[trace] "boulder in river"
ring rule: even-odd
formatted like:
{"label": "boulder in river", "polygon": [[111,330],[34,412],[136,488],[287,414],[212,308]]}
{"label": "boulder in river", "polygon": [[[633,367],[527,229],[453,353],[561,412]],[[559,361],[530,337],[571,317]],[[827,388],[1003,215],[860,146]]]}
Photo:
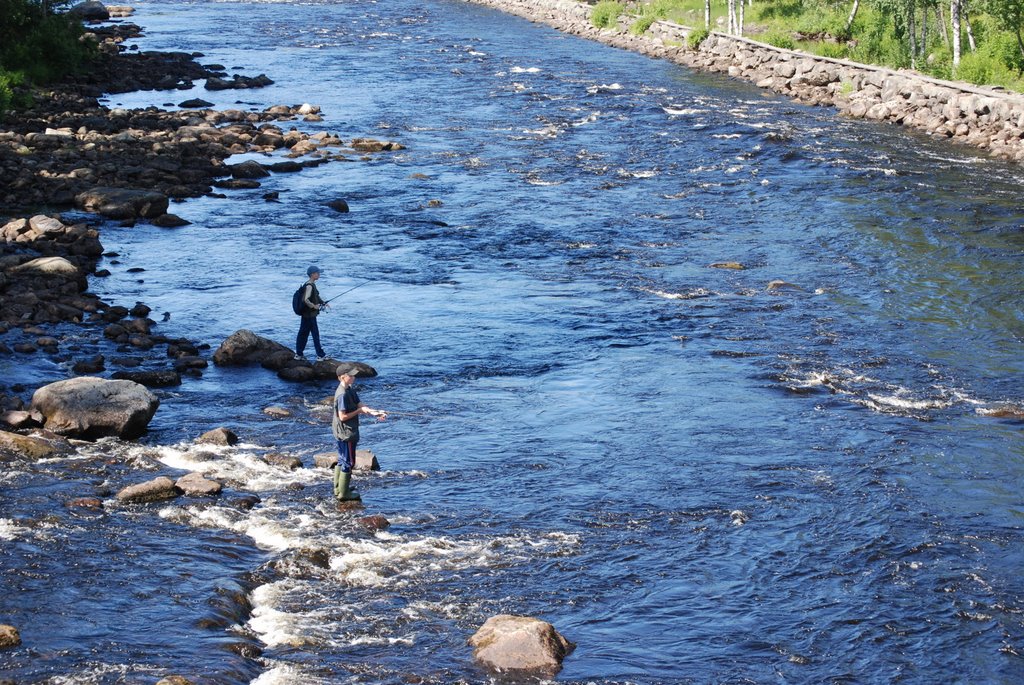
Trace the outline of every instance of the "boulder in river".
{"label": "boulder in river", "polygon": [[356,450],[355,463],[353,468],[357,470],[361,470],[380,471],[380,465],[374,453],[367,450]]}
{"label": "boulder in river", "polygon": [[161,501],[179,496],[181,492],[170,478],[163,476],[152,480],[123,488],[116,496],[117,500],[127,503],[143,503]]}
{"label": "boulder in river", "polygon": [[207,478],[200,473],[193,472],[179,478],[174,485],[188,496],[194,497],[218,495],[222,489],[221,483]]}
{"label": "boulder in river", "polygon": [[87,211],[94,212],[110,218],[122,220],[133,220],[139,218],[154,218],[166,213],[169,205],[168,197],[156,191],[103,187],[96,187],[75,196],[76,206]]}
{"label": "boulder in river", "polygon": [[159,405],[159,399],[143,386],[130,380],[109,380],[97,377],[83,376],[53,383],[37,389],[32,398],[32,409],[41,413],[46,428],[58,434],[90,440],[110,436],[132,439],[142,436]]}
{"label": "boulder in river", "polygon": [[0,430],[0,452],[4,452],[18,456],[34,460],[47,458],[61,451],[62,446],[36,436],[28,436]]}
{"label": "boulder in river", "polygon": [[67,10],[67,14],[86,22],[93,22],[106,21],[110,19],[110,13],[104,4],[96,0],[88,0],[75,5]]}
{"label": "boulder in river", "polygon": [[547,675],[554,675],[560,670],[563,658],[574,649],[575,645],[560,635],[550,623],[532,617],[509,615],[497,615],[491,617],[467,642],[474,647],[474,658],[488,668],[498,671],[527,671]]}
{"label": "boulder in river", "polygon": [[227,168],[235,179],[256,179],[270,176],[270,172],[265,169],[260,163],[254,160],[249,160],[238,164],[228,165]]}
{"label": "boulder in river", "polygon": [[275,352],[291,352],[288,348],[281,344],[260,336],[246,329],[240,329],[227,338],[214,353],[213,358],[214,364],[220,366],[229,366],[258,364]]}
{"label": "boulder in river", "polygon": [[112,378],[120,380],[129,380],[148,387],[167,387],[176,386],[181,384],[181,376],[176,370],[163,370],[133,371],[118,371],[112,374]]}
{"label": "boulder in river", "polygon": [[13,626],[4,624],[0,624],[0,648],[6,648],[15,647],[21,644],[21,641],[19,631]]}
{"label": "boulder in river", "polygon": [[235,445],[238,441],[237,435],[230,429],[223,427],[219,427],[205,433],[196,439],[196,443],[229,446]]}
{"label": "boulder in river", "polygon": [[324,452],[322,453],[318,453],[314,455],[314,463],[316,467],[333,469],[337,465],[339,457],[336,452]]}
{"label": "boulder in river", "polygon": [[33,259],[11,269],[12,273],[22,273],[34,275],[70,277],[75,277],[79,275],[79,271],[77,267],[66,258],[54,256],[55,257],[45,257]]}

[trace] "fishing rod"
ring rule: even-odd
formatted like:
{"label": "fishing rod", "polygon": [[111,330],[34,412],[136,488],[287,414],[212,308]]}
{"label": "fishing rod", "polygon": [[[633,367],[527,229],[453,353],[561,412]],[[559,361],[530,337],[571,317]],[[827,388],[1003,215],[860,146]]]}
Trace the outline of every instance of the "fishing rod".
{"label": "fishing rod", "polygon": [[366,281],[346,290],[324,302],[325,305],[338,298],[362,286],[372,282],[373,281],[368,280]]}

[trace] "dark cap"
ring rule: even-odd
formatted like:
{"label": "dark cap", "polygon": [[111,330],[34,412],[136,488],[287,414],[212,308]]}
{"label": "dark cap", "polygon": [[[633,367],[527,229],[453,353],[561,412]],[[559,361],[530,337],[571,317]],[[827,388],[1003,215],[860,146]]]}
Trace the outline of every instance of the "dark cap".
{"label": "dark cap", "polygon": [[320,268],[314,265],[308,267],[307,272],[307,276],[311,276],[315,273],[320,273]]}
{"label": "dark cap", "polygon": [[353,378],[357,377],[359,369],[351,364],[342,364],[337,367],[336,372],[339,378],[344,375],[348,375],[353,377]]}

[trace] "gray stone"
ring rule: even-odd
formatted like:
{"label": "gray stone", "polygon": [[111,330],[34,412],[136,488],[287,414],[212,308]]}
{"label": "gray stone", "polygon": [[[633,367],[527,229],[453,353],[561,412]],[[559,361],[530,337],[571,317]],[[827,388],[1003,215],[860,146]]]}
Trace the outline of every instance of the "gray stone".
{"label": "gray stone", "polygon": [[181,494],[174,482],[170,478],[163,476],[152,480],[123,488],[116,496],[117,500],[126,503],[143,503],[159,501],[175,498]]}
{"label": "gray stone", "polygon": [[367,450],[356,450],[354,469],[359,470],[380,471],[380,465],[374,453]]}
{"label": "gray stone", "polygon": [[145,432],[159,405],[158,398],[141,385],[130,380],[110,380],[94,377],[84,376],[50,384],[37,390],[32,397],[32,408],[44,417],[44,425],[49,430],[62,435],[86,439],[94,439],[111,436],[129,439],[137,438]]}
{"label": "gray stone", "polygon": [[227,166],[232,176],[237,179],[256,179],[270,176],[270,172],[265,169],[261,164],[253,160],[249,160],[241,163]]}
{"label": "gray stone", "polygon": [[80,3],[70,8],[67,13],[84,21],[106,21],[110,19],[110,14],[107,8],[101,2],[94,0],[88,0],[88,1]]}
{"label": "gray stone", "polygon": [[75,196],[75,202],[78,207],[87,211],[94,212],[110,218],[122,220],[131,220],[139,218],[154,218],[166,213],[169,203],[167,196],[155,191],[127,189],[107,187],[96,187]]}
{"label": "gray stone", "polygon": [[8,648],[15,647],[21,644],[21,641],[19,631],[13,626],[4,624],[0,624],[0,648]]}
{"label": "gray stone", "polygon": [[258,364],[272,354],[284,351],[290,354],[291,350],[283,345],[257,335],[251,331],[243,329],[234,333],[225,340],[215,352],[213,356],[214,364],[220,366],[228,366]]}
{"label": "gray stone", "polygon": [[229,429],[224,427],[219,427],[205,433],[196,439],[196,443],[214,444],[218,445],[229,446],[235,445],[238,441],[237,435]]}
{"label": "gray stone", "polygon": [[294,456],[277,453],[269,453],[264,456],[264,460],[269,464],[292,470],[302,468],[303,464],[301,459]]}
{"label": "gray stone", "polygon": [[532,617],[508,615],[498,615],[490,618],[467,642],[474,647],[474,658],[487,668],[497,671],[527,671],[552,676],[560,670],[563,659],[576,646],[558,633],[551,624]]}
{"label": "gray stone", "polygon": [[211,496],[220,494],[222,487],[221,483],[207,478],[200,473],[193,472],[181,477],[175,482],[175,486],[182,491],[187,496],[197,497],[200,496]]}
{"label": "gray stone", "polygon": [[325,452],[314,455],[314,463],[316,467],[333,469],[337,464],[339,458],[337,452]]}
{"label": "gray stone", "polygon": [[0,452],[4,452],[33,460],[48,458],[62,451],[60,446],[42,438],[4,431],[0,431]]}

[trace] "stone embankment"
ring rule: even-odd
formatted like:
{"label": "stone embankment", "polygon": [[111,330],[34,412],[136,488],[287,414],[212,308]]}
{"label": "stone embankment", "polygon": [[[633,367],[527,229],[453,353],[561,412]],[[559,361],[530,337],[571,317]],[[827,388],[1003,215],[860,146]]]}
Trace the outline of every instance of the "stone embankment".
{"label": "stone embankment", "polygon": [[696,69],[729,74],[811,105],[833,106],[845,115],[911,127],[935,136],[982,150],[993,156],[1024,163],[1024,96],[998,90],[933,79],[911,71],[899,71],[816,56],[778,48],[749,39],[713,32],[694,49],[687,44],[694,29],[665,21],[656,21],[646,33],[636,36],[627,31],[633,18],[623,18],[617,30],[599,29],[590,24],[590,6],[573,0],[467,0],[550,25],[562,31],[655,57],[667,59]]}

